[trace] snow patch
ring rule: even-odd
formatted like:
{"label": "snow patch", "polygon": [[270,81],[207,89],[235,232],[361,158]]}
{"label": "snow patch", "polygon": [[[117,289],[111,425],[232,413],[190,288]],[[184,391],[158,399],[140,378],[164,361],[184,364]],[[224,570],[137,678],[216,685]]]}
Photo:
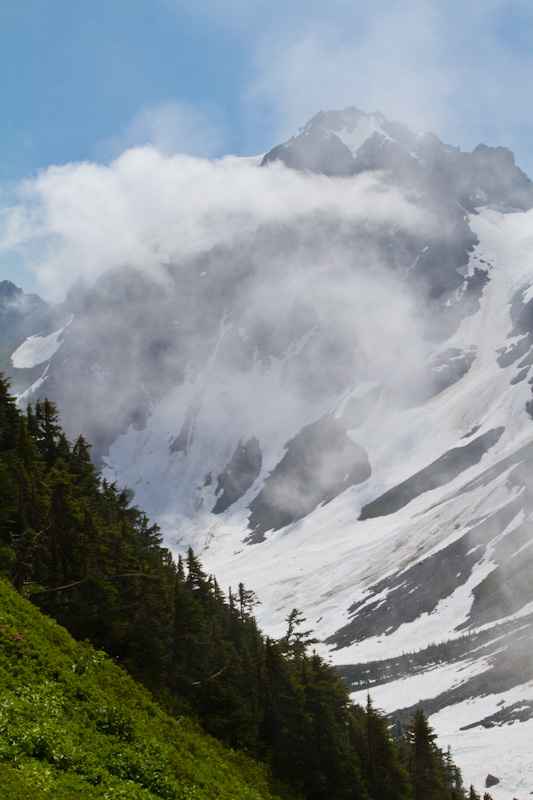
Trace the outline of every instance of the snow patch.
{"label": "snow patch", "polygon": [[46,336],[39,334],[30,337],[17,348],[11,356],[11,361],[14,368],[19,369],[27,369],[32,368],[51,359],[60,346],[62,339],[62,335],[64,331],[72,321],[72,316],[67,323],[60,329]]}
{"label": "snow patch", "polygon": [[374,116],[366,117],[359,118],[355,128],[349,126],[345,127],[339,131],[335,131],[335,135],[341,140],[350,151],[353,157],[356,158],[357,152],[362,145],[376,133],[384,138],[388,141],[391,141],[390,137],[386,134],[380,126],[378,121]]}

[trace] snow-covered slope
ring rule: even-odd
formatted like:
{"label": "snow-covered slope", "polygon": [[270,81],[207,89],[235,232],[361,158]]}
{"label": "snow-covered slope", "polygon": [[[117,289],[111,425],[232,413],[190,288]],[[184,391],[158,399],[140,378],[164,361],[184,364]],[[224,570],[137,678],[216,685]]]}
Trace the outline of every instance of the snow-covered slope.
{"label": "snow-covered slope", "polygon": [[[350,109],[319,115],[251,170],[271,170],[284,193],[307,198],[300,214],[260,221],[206,252],[170,260],[158,282],[125,266],[72,293],[48,338],[28,340],[14,355],[14,373],[25,398],[45,394],[58,402],[66,429],[88,435],[107,477],[131,488],[135,501],[161,526],[167,543],[177,551],[191,544],[224,587],[243,581],[260,596],[259,622],[271,635],[282,634],[289,610],[298,607],[359,700],[370,690],[376,703],[403,722],[420,702],[469,779],[482,786],[489,771],[501,781],[490,789],[493,798],[519,798],[533,791],[533,765],[525,743],[533,725],[533,554],[532,519],[533,413],[533,189],[507,150],[478,147],[471,155],[445,145],[432,135],[418,136],[378,115]],[[308,205],[314,191],[342,202]]]}

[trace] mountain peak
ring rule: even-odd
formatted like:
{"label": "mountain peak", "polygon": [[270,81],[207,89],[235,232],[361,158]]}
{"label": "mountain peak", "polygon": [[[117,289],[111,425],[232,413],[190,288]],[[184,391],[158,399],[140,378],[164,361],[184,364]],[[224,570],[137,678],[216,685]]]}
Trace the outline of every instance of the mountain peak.
{"label": "mountain peak", "polygon": [[388,122],[380,112],[367,113],[351,106],[341,110],[320,111],[302,128],[286,142],[276,147],[264,157],[263,164],[276,160],[281,160],[291,167],[332,175],[350,174],[355,171],[353,162],[357,159],[357,152],[365,142],[375,136],[385,139],[389,138],[382,126]]}
{"label": "mountain peak", "polygon": [[484,205],[498,205],[527,210],[533,207],[533,183],[515,164],[514,155],[508,148],[479,145],[471,152],[462,152],[460,148],[445,144],[433,133],[416,134],[403,123],[396,121],[390,122],[379,112],[368,113],[351,106],[341,110],[320,111],[302,128],[286,142],[274,148],[264,156],[263,165],[278,159],[293,169],[334,176],[350,176],[366,171],[386,171],[393,180],[407,188],[416,190],[426,197],[434,196],[437,188],[438,201],[456,204],[470,211]]}
{"label": "mountain peak", "polygon": [[27,294],[10,280],[2,280],[0,284],[0,348],[14,340],[23,339],[47,327],[52,311],[46,302],[36,294]]}
{"label": "mountain peak", "polygon": [[0,282],[0,300],[2,301],[7,298],[11,298],[22,294],[22,290],[18,287],[10,280],[4,280]]}

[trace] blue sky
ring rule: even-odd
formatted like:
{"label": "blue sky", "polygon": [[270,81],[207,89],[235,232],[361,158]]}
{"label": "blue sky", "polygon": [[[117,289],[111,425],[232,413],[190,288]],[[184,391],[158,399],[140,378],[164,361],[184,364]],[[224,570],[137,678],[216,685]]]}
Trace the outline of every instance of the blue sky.
{"label": "blue sky", "polygon": [[[226,154],[247,155],[263,153],[301,127],[317,110],[355,105],[367,111],[378,110],[390,119],[401,119],[415,131],[432,130],[443,140],[469,151],[479,142],[508,145],[515,153],[518,165],[533,176],[533,3],[529,0],[364,0],[284,0],[69,0],[0,0],[0,79],[1,83],[0,178],[4,204],[9,204],[19,182],[53,165],[86,160],[107,165],[126,149],[151,142],[164,154],[181,153],[210,158]],[[25,258],[12,252],[0,263],[0,278],[25,281]]]}

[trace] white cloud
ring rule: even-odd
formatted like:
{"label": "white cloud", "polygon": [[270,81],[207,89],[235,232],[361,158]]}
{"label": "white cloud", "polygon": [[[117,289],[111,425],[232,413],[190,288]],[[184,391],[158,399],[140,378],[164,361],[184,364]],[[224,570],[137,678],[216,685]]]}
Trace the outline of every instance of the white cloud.
{"label": "white cloud", "polygon": [[249,160],[230,157],[217,161],[209,161],[181,155],[167,156],[150,146],[128,150],[108,166],[85,162],[50,168],[19,186],[16,200],[4,212],[4,238],[0,252],[19,255],[28,270],[36,274],[42,293],[49,298],[60,299],[76,278],[94,279],[106,269],[127,264],[158,274],[158,265],[167,259],[206,249],[245,230],[253,230],[263,222],[288,222],[317,212],[376,225],[384,221],[409,227],[427,224],[422,212],[397,190],[384,184],[380,176],[362,175],[355,179],[345,180],[297,173],[278,163],[262,169]]}

